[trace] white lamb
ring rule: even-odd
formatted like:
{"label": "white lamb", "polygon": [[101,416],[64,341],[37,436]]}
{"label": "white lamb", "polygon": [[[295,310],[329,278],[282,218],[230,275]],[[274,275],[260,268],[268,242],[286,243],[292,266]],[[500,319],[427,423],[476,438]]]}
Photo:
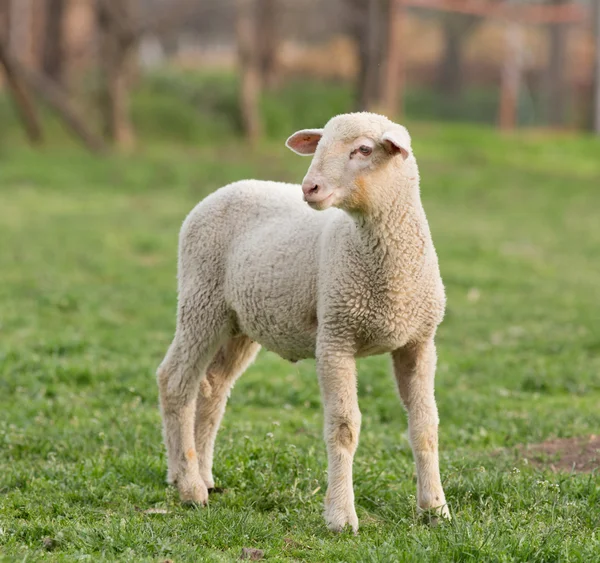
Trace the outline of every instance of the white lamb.
{"label": "white lamb", "polygon": [[336,116],[322,129],[306,129],[293,134],[285,144],[298,154],[315,156],[301,186],[249,179],[226,186],[203,200],[186,218],[180,234],[178,318],[174,340],[157,372],[168,459],[168,481],[177,484],[183,502],[207,503],[209,489],[213,487],[212,465],[215,438],[232,384],[254,359],[261,345],[291,361],[315,357],[324,406],[325,432],[329,467],[324,516],[330,529],[338,531],[348,524],[356,531],[358,527],[352,481],[352,464],[359,437],[361,417],[357,400],[355,358],[391,352],[398,391],[408,412],[409,434],[417,469],[418,508],[449,517],[438,468],[438,417],[434,394],[435,353],[434,334],[444,315],[445,295],[430,231],[420,199],[418,171],[407,129],[377,114],[355,113]]}

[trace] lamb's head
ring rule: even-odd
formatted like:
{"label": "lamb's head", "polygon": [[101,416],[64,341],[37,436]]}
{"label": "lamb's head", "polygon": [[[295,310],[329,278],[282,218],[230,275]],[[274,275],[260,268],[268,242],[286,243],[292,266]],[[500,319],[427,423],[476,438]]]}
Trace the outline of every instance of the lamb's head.
{"label": "lamb's head", "polygon": [[365,112],[339,115],[331,119],[323,129],[307,129],[296,132],[286,142],[287,147],[301,155],[315,155],[302,184],[305,201],[312,207],[320,210],[335,206],[351,212],[366,212],[373,203],[386,195],[381,192],[390,190],[390,186],[404,171],[411,175],[416,175],[416,167],[411,166],[411,170],[403,170],[414,162],[408,131],[403,127],[380,115]]}

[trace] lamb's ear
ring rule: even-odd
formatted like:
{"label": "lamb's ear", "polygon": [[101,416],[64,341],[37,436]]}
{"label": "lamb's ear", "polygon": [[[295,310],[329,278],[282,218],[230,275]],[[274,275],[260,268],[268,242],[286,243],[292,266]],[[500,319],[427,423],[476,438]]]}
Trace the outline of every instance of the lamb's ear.
{"label": "lamb's ear", "polygon": [[401,154],[403,159],[407,159],[411,153],[411,143],[410,136],[407,130],[399,127],[398,129],[393,129],[386,132],[382,136],[381,141],[386,150],[392,155]]}
{"label": "lamb's ear", "polygon": [[323,133],[323,129],[306,129],[298,131],[289,137],[285,143],[288,148],[300,155],[313,155],[320,140]]}

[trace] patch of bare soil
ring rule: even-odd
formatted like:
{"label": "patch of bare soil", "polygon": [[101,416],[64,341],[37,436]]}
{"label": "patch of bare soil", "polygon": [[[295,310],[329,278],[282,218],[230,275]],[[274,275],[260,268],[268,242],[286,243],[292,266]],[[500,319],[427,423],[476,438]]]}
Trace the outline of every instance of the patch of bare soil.
{"label": "patch of bare soil", "polygon": [[555,472],[587,472],[600,471],[600,436],[596,435],[585,437],[553,439],[537,444],[533,444],[520,447],[519,450],[523,456],[532,465],[541,469],[548,468]]}

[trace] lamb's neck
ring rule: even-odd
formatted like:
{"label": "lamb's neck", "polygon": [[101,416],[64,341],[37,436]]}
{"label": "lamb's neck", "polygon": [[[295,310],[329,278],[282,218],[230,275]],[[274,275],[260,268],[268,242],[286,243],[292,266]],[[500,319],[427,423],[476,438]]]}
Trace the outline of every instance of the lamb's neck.
{"label": "lamb's neck", "polygon": [[388,268],[397,269],[408,275],[413,269],[420,269],[432,245],[430,232],[420,198],[418,175],[412,178],[400,176],[397,181],[386,186],[378,186],[378,192],[382,197],[368,213],[356,218],[359,234],[366,260],[374,260],[387,264]]}

